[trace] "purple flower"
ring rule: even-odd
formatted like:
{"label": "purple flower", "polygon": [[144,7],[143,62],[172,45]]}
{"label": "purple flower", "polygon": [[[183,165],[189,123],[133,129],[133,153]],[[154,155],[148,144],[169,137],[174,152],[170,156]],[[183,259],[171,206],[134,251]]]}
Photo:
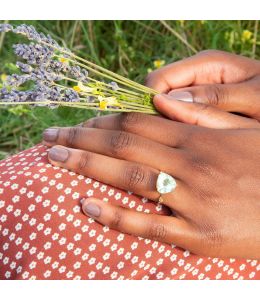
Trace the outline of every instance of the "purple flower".
{"label": "purple flower", "polygon": [[110,82],[109,85],[111,86],[112,90],[116,91],[117,89],[118,91],[119,87],[117,83],[115,82]]}
{"label": "purple flower", "polygon": [[13,45],[14,51],[15,54],[23,59],[27,61],[27,63],[32,65],[33,64],[40,65],[43,63],[48,63],[53,55],[53,50],[48,48],[47,46],[39,45],[41,44],[30,43],[29,45],[25,44],[19,44]]}
{"label": "purple flower", "polygon": [[26,74],[27,75],[22,75],[14,74],[9,76],[8,76],[6,81],[5,84],[6,85],[10,86],[11,87],[18,87],[25,83],[26,81],[30,80],[30,76]]}
{"label": "purple flower", "polygon": [[8,32],[13,30],[13,26],[9,24],[0,24],[0,32]]}
{"label": "purple flower", "polygon": [[69,102],[78,102],[80,100],[79,97],[78,93],[72,89],[67,89],[66,91],[65,89],[64,98],[63,97],[64,101]]}
{"label": "purple flower", "polygon": [[23,63],[18,61],[16,64],[16,66],[20,69],[22,73],[31,73],[33,69],[32,66],[28,65],[29,64],[25,64]]}
{"label": "purple flower", "polygon": [[87,76],[88,78],[88,71],[84,69],[82,69],[78,66],[72,66],[69,70],[70,73],[72,77],[84,83],[87,83],[88,81]]}

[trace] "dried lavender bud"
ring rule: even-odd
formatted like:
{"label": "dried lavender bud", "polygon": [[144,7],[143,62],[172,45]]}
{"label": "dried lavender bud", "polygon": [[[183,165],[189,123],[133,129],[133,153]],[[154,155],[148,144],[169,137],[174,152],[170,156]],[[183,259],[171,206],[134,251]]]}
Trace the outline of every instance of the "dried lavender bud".
{"label": "dried lavender bud", "polygon": [[70,73],[72,77],[84,83],[87,83],[88,81],[87,76],[88,78],[88,74],[87,70],[83,69],[82,69],[78,66],[72,66],[69,70]]}
{"label": "dried lavender bud", "polygon": [[22,24],[13,29],[13,31],[14,33],[21,34],[25,35],[29,40],[41,41],[41,37],[39,33],[37,32],[33,26],[29,25]]}
{"label": "dried lavender bud", "polygon": [[58,74],[54,72],[48,72],[45,68],[45,66],[40,66],[40,67],[33,70],[31,75],[31,79],[35,81],[48,81],[50,82],[59,81],[63,79],[63,75],[62,74]]}
{"label": "dried lavender bud", "polygon": [[30,101],[32,93],[31,91],[23,91],[13,90],[9,91],[5,88],[4,88],[0,90],[0,95],[1,101],[6,102],[23,102]]}
{"label": "dried lavender bud", "polygon": [[119,87],[117,83],[115,82],[110,82],[109,85],[111,86],[112,90],[116,91],[117,89],[118,91]]}
{"label": "dried lavender bud", "polygon": [[8,32],[13,30],[13,26],[9,24],[0,24],[0,32]]}
{"label": "dried lavender bud", "polygon": [[49,90],[48,99],[52,100],[53,101],[60,101],[62,98],[61,89],[59,87],[53,86],[55,87],[51,87]]}
{"label": "dried lavender bud", "polygon": [[16,64],[16,66],[22,71],[20,72],[27,73],[31,73],[33,70],[32,66],[28,65],[29,64],[25,64],[23,63],[18,61]]}
{"label": "dried lavender bud", "polygon": [[37,44],[31,43],[29,45],[25,44],[19,44],[13,45],[14,53],[18,56],[22,58],[27,61],[28,64],[35,64],[39,65],[43,63],[47,63],[51,58],[53,54],[53,51],[48,48],[48,47]]}
{"label": "dried lavender bud", "polygon": [[50,60],[48,66],[47,70],[50,72],[52,72],[50,71],[58,73],[62,72],[64,73],[68,72],[69,68],[69,66],[68,65],[61,62],[60,61]]}
{"label": "dried lavender bud", "polygon": [[25,35],[29,40],[33,40],[37,42],[45,42],[50,44],[56,47],[60,47],[59,46],[56,41],[52,39],[50,35],[47,35],[47,36],[42,33],[38,33],[35,28],[31,25],[29,25],[23,24],[18,26],[14,29],[12,29],[13,32],[19,34]]}
{"label": "dried lavender bud", "polygon": [[78,93],[75,91],[71,89],[67,89],[66,91],[65,89],[64,98],[63,97],[64,101],[71,102],[76,102],[80,100],[79,97]]}
{"label": "dried lavender bud", "polygon": [[30,76],[28,75],[22,75],[15,74],[8,76],[6,80],[5,85],[13,87],[17,87],[23,84],[27,81],[30,80]]}

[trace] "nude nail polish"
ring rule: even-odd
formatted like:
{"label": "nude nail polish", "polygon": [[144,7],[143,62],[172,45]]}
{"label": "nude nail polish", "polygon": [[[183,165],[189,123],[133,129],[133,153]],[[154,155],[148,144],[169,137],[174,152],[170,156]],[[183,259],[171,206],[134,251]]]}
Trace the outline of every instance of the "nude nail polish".
{"label": "nude nail polish", "polygon": [[171,92],[167,95],[169,99],[170,97],[176,100],[187,102],[193,102],[194,100],[193,101],[193,96],[190,92],[184,91],[173,91]]}
{"label": "nude nail polish", "polygon": [[59,129],[57,128],[50,128],[46,129],[43,133],[43,137],[44,141],[49,142],[55,142],[57,140],[58,134]]}
{"label": "nude nail polish", "polygon": [[57,162],[64,162],[68,159],[69,155],[69,151],[67,149],[60,147],[54,147],[50,149],[49,154],[48,154],[50,159]]}
{"label": "nude nail polish", "polygon": [[84,209],[84,211],[88,216],[93,217],[99,217],[101,213],[101,210],[99,206],[94,203],[90,202],[91,203],[86,204],[83,209]]}

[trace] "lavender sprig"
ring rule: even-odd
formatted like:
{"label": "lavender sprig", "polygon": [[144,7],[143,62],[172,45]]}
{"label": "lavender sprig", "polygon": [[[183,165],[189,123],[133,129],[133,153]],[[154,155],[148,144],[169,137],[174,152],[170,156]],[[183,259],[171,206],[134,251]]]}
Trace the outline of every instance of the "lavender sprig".
{"label": "lavender sprig", "polygon": [[24,24],[15,27],[9,24],[0,24],[0,32],[12,32],[16,34],[24,36],[31,42],[12,45],[14,52],[20,60],[15,63],[21,74],[13,74],[7,77],[3,87],[0,91],[0,104],[27,104],[35,106],[48,106],[52,108],[59,106],[67,106],[99,110],[118,111],[135,111],[154,114],[157,113],[152,103],[152,97],[158,92],[137,83],[73,54],[70,50],[58,45],[58,43],[49,36],[42,33],[38,33],[34,27]]}

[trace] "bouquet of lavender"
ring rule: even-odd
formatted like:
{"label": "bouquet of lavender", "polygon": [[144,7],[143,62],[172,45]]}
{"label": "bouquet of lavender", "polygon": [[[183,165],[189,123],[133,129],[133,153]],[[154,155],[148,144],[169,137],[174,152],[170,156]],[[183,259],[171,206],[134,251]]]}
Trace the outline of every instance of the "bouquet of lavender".
{"label": "bouquet of lavender", "polygon": [[156,111],[152,103],[152,98],[157,92],[154,90],[137,83],[95,64],[76,55],[69,50],[61,46],[48,35],[37,32],[34,27],[23,24],[16,27],[9,24],[0,24],[0,32],[11,32],[26,37],[30,42],[13,45],[14,52],[20,59],[16,64],[20,71],[19,74],[13,74],[8,76],[3,88],[0,91],[0,105],[8,105],[6,104],[21,105],[26,104],[34,106],[46,106],[53,108],[60,106],[66,106],[98,110],[129,112],[141,112],[145,113],[156,114]]}

